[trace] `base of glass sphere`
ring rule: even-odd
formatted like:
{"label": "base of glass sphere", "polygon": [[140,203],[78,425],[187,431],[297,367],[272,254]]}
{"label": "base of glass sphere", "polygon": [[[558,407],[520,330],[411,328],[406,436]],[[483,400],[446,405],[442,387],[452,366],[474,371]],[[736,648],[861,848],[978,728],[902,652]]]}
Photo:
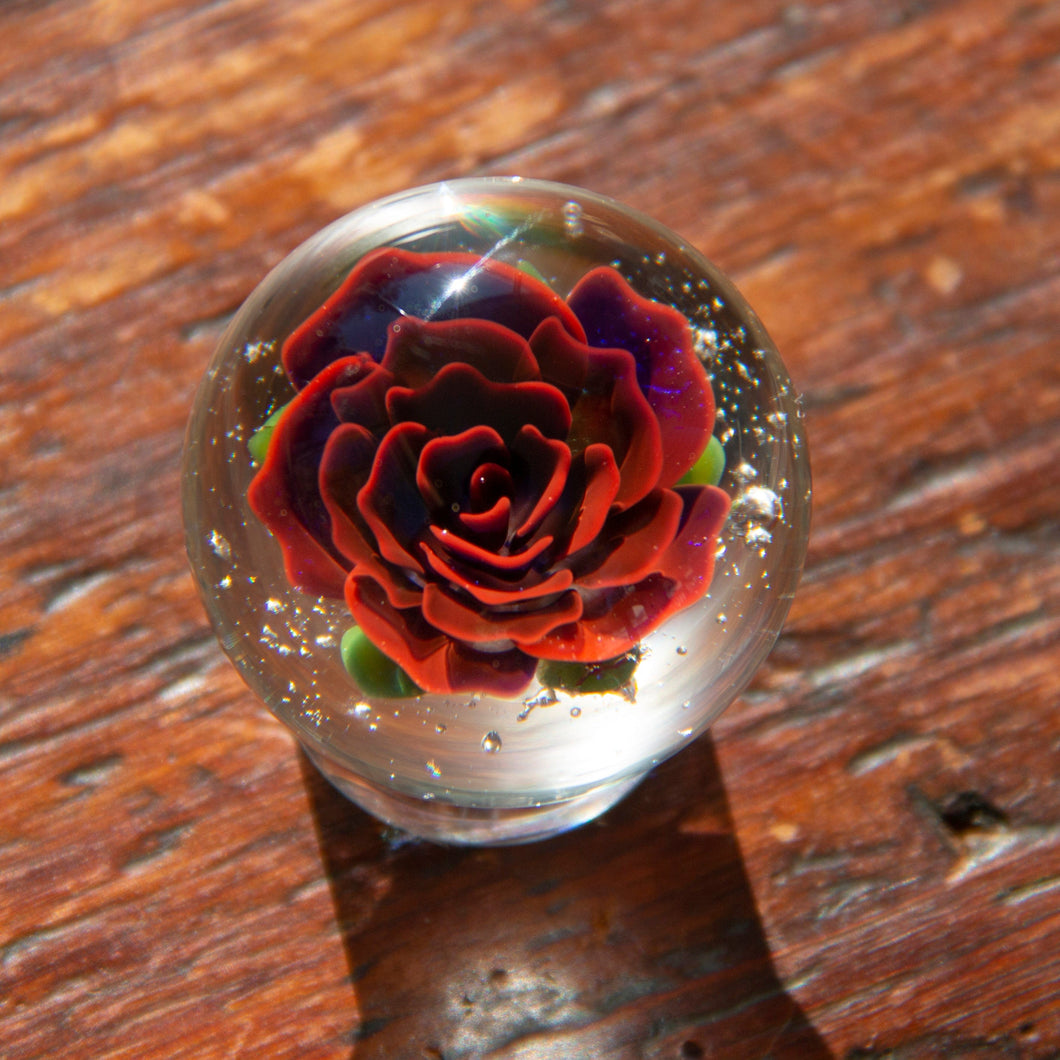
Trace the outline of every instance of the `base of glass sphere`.
{"label": "base of glass sphere", "polygon": [[415,837],[442,844],[478,846],[516,845],[550,838],[585,824],[604,813],[628,794],[647,776],[647,772],[605,783],[571,798],[516,807],[462,805],[437,798],[416,797],[383,788],[303,746],[306,754],[327,780],[342,794],[368,813],[385,823]]}

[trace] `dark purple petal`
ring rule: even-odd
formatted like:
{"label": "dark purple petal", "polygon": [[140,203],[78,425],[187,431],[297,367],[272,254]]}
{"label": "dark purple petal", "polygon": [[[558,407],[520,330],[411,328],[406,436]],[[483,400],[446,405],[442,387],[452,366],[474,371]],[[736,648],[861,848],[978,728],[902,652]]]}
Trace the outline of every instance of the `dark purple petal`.
{"label": "dark purple petal", "polygon": [[704,368],[696,356],[690,325],[685,317],[673,308],[640,296],[611,268],[592,269],[576,286],[567,300],[584,327],[590,346],[630,351],[636,361],[637,381],[659,423],[663,458],[663,471],[657,485],[672,486],[693,466],[709,440],[714,420],[714,398]]}
{"label": "dark purple petal", "polygon": [[475,368],[461,364],[450,364],[444,368],[426,385],[416,390],[394,387],[387,394],[387,407],[392,423],[413,422],[421,424],[438,434],[453,435],[480,425],[492,427],[508,445],[525,423],[534,425],[547,437],[564,439],[570,425],[570,411],[562,394],[555,388],[539,381],[505,385],[489,382]]}
{"label": "dark purple petal", "polygon": [[518,269],[496,260],[463,253],[418,254],[395,248],[382,248],[363,257],[334,294],[289,336],[283,348],[283,364],[293,384],[300,389],[335,359],[357,352],[369,353],[377,362],[384,356],[391,324],[405,315],[431,321],[481,318],[528,338],[542,320],[555,315],[577,338],[585,337],[580,324],[566,304],[547,286]]}

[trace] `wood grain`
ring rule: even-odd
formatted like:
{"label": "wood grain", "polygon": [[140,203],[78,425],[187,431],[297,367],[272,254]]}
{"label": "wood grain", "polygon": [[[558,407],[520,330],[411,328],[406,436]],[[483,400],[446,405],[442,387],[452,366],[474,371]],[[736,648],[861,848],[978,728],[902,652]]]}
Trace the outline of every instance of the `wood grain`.
{"label": "wood grain", "polygon": [[[1053,0],[744,1],[394,0],[8,1],[0,15],[0,778],[0,1057],[634,1058],[1054,1058],[1060,1055],[1060,98],[1060,5]],[[397,841],[329,792],[238,680],[214,643],[184,563],[178,501],[180,445],[194,386],[227,319],[271,265],[336,215],[389,191],[455,175],[512,172],[581,184],[624,200],[675,228],[731,274],[765,321],[805,396],[815,479],[815,527],[804,582],[777,651],[713,734],[667,764],[598,825],[534,848],[456,852]]]}

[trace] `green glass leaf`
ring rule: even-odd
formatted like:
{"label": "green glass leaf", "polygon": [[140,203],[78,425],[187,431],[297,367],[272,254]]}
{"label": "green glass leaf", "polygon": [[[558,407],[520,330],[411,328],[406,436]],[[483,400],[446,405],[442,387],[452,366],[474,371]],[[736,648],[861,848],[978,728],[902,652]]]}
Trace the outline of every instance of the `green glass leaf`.
{"label": "green glass leaf", "polygon": [[725,467],[725,453],[722,444],[716,437],[712,436],[707,445],[695,464],[681,479],[679,484],[692,485],[718,485],[724,473]]}
{"label": "green glass leaf", "polygon": [[411,680],[407,673],[371,642],[363,630],[356,626],[350,628],[343,634],[340,645],[340,653],[344,667],[365,694],[393,698],[406,698],[420,694],[422,690]]}
{"label": "green glass leaf", "polygon": [[613,659],[597,663],[587,663],[552,661],[545,662],[537,674],[542,685],[554,689],[559,688],[575,694],[598,694],[626,690],[642,654],[637,647]]}
{"label": "green glass leaf", "polygon": [[275,427],[283,413],[291,403],[287,403],[274,411],[265,422],[248,440],[247,447],[254,463],[260,465],[264,462]]}
{"label": "green glass leaf", "polygon": [[549,286],[548,282],[542,273],[530,262],[524,259],[519,259],[516,263],[516,267],[521,271],[535,279],[546,286]]}

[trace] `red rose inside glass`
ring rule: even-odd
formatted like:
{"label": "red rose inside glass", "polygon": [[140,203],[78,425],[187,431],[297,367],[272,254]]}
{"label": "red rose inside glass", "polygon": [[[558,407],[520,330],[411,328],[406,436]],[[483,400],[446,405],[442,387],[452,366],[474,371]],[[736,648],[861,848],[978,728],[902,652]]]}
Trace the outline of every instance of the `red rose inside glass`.
{"label": "red rose inside glass", "polygon": [[710,585],[717,536],[729,509],[729,496],[715,485],[682,483],[710,443],[715,413],[713,394],[686,318],[672,307],[641,297],[612,267],[593,268],[562,298],[537,277],[510,264],[465,253],[420,254],[385,247],[362,258],[338,290],[286,340],[282,364],[298,395],[278,415],[248,497],[252,509],[282,545],[287,579],[296,589],[344,600],[365,637],[424,691],[517,696],[531,684],[541,661],[600,664],[621,656],[673,615],[701,598]]}

